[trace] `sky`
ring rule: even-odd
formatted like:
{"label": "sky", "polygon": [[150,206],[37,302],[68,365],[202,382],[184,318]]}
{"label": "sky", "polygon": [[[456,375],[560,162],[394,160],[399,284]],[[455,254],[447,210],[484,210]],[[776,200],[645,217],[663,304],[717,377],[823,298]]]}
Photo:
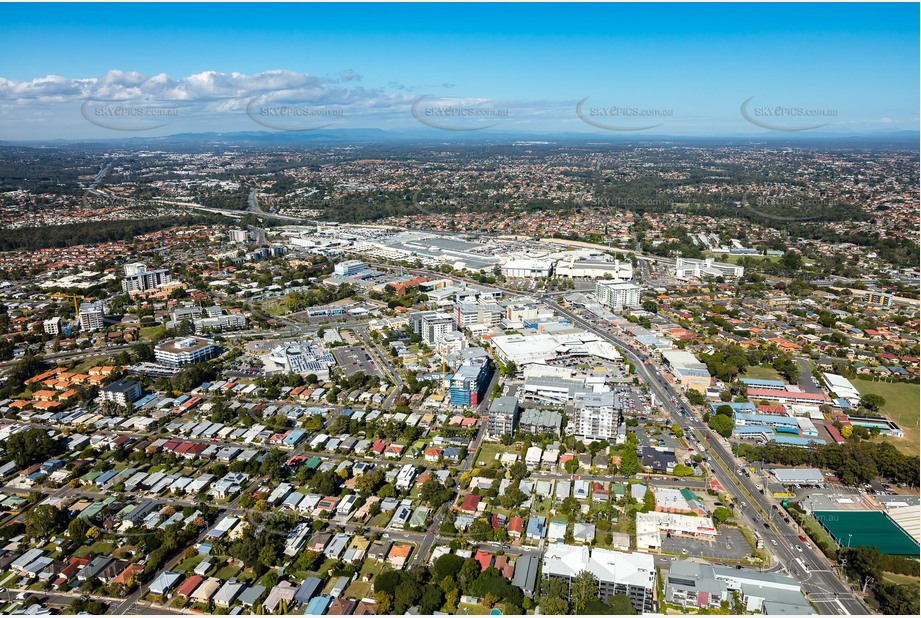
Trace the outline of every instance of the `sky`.
{"label": "sky", "polygon": [[0,140],[115,138],[218,131],[310,132],[331,129],[379,129],[398,134],[426,135],[475,134],[642,136],[854,135],[919,130],[919,5],[915,3],[725,4],[248,4],[86,4],[0,4]]}

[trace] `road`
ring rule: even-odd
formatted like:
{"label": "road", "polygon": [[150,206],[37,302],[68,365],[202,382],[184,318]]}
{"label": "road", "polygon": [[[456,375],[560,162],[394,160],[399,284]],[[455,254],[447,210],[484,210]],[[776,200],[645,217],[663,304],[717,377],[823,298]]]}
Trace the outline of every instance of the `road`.
{"label": "road", "polygon": [[[699,419],[681,414],[673,401],[680,401],[689,410],[693,409],[673,387],[664,380],[655,368],[645,363],[645,357],[626,342],[595,326],[577,314],[547,299],[546,303],[578,325],[615,344],[636,367],[639,375],[669,414],[687,435],[697,435],[716,465],[710,466],[716,478],[739,507],[745,522],[765,538],[765,547],[785,568],[788,573],[801,581],[807,597],[825,614],[870,614],[869,610],[834,573],[835,566],[813,546],[805,547],[796,537],[803,532],[791,521],[789,525],[779,517],[774,517],[773,505],[767,496],[760,493],[759,489],[750,478],[733,473],[737,466],[736,459],[722,439],[714,433],[714,439],[708,441],[704,438],[710,432]],[[796,561],[801,560],[807,565],[809,573],[804,573]],[[769,528],[763,527],[766,519]]]}

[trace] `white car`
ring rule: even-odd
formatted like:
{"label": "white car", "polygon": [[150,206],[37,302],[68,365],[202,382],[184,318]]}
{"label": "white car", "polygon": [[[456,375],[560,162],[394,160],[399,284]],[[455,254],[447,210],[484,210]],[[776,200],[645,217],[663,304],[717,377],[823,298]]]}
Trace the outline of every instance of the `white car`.
{"label": "white car", "polygon": [[778,544],[776,540],[777,539],[771,539],[771,541],[772,545],[777,546]]}

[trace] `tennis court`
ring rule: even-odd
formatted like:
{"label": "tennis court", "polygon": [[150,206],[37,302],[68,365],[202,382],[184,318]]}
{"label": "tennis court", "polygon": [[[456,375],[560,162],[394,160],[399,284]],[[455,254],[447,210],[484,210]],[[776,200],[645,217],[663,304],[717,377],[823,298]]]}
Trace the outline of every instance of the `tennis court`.
{"label": "tennis court", "polygon": [[814,511],[813,515],[843,547],[876,546],[882,554],[895,555],[918,555],[920,546],[884,513],[879,511]]}

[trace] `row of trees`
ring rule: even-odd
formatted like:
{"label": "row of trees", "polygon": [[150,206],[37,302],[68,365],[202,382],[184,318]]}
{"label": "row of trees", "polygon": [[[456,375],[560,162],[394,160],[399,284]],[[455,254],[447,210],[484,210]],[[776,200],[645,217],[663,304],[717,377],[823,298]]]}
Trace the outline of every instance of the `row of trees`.
{"label": "row of trees", "polygon": [[807,466],[833,470],[844,484],[854,486],[882,477],[891,481],[905,483],[913,487],[918,486],[921,469],[919,465],[919,456],[906,455],[900,452],[890,443],[860,442],[849,442],[842,445],[831,443],[803,448],[782,445],[772,442],[761,445],[743,443],[733,446],[737,456],[744,457],[751,461],[761,461],[789,466]]}

